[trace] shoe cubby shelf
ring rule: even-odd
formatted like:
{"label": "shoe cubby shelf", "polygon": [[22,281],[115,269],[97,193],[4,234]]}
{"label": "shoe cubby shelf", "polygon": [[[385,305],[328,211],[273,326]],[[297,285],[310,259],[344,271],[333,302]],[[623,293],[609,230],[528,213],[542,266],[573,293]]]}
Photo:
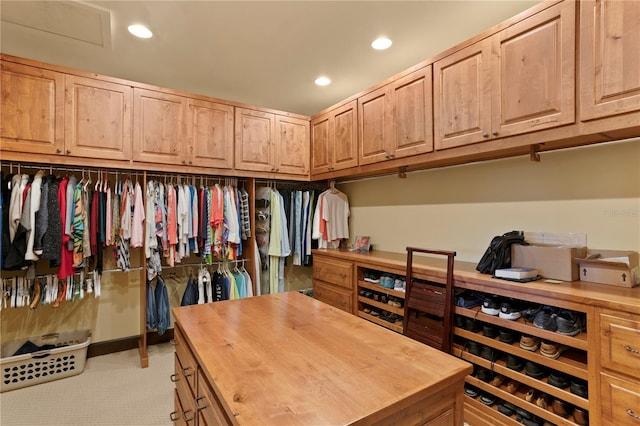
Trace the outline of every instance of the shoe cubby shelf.
{"label": "shoe cubby shelf", "polygon": [[[536,379],[525,374],[523,370],[519,372],[506,367],[506,362],[500,359],[496,360],[493,364],[488,360],[469,353],[463,350],[462,346],[454,345],[453,354],[459,357],[486,369],[493,370],[494,373],[516,381],[520,384],[519,391],[523,396],[528,388],[534,388],[541,392],[587,410],[589,406],[588,400],[572,393],[568,390],[559,388],[546,383],[546,377],[541,379]],[[512,395],[503,389],[506,385],[506,380],[500,387],[496,387],[482,381],[472,376],[467,376],[467,382],[475,385],[479,382],[486,385],[484,389],[497,396],[499,390],[501,397],[503,394]],[[511,402],[520,405],[520,402],[527,403],[523,398],[517,398]]]}
{"label": "shoe cubby shelf", "polygon": [[[497,407],[497,403],[490,406],[484,404],[479,401],[479,396],[475,398],[465,394],[464,399],[466,405],[471,406],[472,411],[477,411],[483,419],[492,419],[492,426],[495,424],[514,426],[522,426],[522,423],[516,420],[516,415],[508,416],[498,411]],[[464,410],[469,410],[466,406]]]}
{"label": "shoe cubby shelf", "polygon": [[388,288],[362,280],[358,280],[358,288],[364,288],[384,294],[396,297],[403,299],[405,298],[405,292],[397,291],[393,289]]}
{"label": "shoe cubby shelf", "polygon": [[[466,382],[481,390],[489,393],[496,397],[515,405],[525,410],[534,415],[557,425],[570,426],[575,426],[576,424],[573,420],[572,416],[565,418],[554,413],[551,409],[551,407],[543,408],[525,400],[523,392],[516,392],[516,394],[511,394],[482,381],[474,377],[470,377]],[[516,419],[516,414],[509,416],[499,412],[496,407],[497,415]],[[498,406],[497,401],[492,406]],[[464,395],[469,398],[474,399],[468,395]],[[476,401],[483,405],[480,401]]]}
{"label": "shoe cubby shelf", "polygon": [[482,332],[473,332],[456,327],[454,330],[455,335],[489,346],[504,353],[508,353],[544,366],[570,375],[584,380],[588,380],[587,358],[586,352],[570,348],[561,354],[559,358],[555,359],[548,358],[538,353],[520,348],[519,341],[511,344],[501,342],[496,338],[490,338],[482,335]]}
{"label": "shoe cubby shelf", "polygon": [[370,306],[374,307],[403,316],[404,314],[404,309],[392,306],[388,304],[376,301],[372,299],[366,298],[368,297],[359,296],[358,301]]}
{"label": "shoe cubby shelf", "polygon": [[[360,310],[358,312],[358,316],[396,332],[402,334],[403,330],[403,325],[399,324],[391,323],[380,318],[366,313]],[[372,301],[368,299],[364,300]]]}
{"label": "shoe cubby shelf", "polygon": [[497,316],[489,315],[482,312],[480,306],[468,309],[456,306],[454,311],[456,315],[461,315],[475,319],[483,322],[492,324],[530,335],[546,339],[578,349],[586,351],[588,349],[587,332],[582,332],[575,336],[569,336],[535,327],[532,323],[526,321],[522,318],[515,320],[511,320],[503,319]]}

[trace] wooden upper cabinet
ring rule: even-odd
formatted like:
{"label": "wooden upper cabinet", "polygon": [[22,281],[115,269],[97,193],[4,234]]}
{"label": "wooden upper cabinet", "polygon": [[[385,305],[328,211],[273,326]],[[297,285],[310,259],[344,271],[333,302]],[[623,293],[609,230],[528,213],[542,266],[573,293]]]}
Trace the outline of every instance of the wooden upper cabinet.
{"label": "wooden upper cabinet", "polygon": [[444,58],[434,63],[434,125],[435,145],[436,149],[441,149],[464,145],[480,141],[489,137],[491,122],[491,82],[490,75],[491,45],[488,40],[483,40]]}
{"label": "wooden upper cabinet", "polygon": [[492,94],[492,136],[509,136],[574,123],[575,117],[575,2],[565,1],[542,11],[498,33],[494,38],[497,53],[497,63],[492,74],[494,78]]}
{"label": "wooden upper cabinet", "polygon": [[311,159],[312,163],[311,174],[318,174],[358,166],[357,115],[357,101],[352,101],[335,109],[314,118],[311,123],[311,140],[312,154]]}
{"label": "wooden upper cabinet", "polygon": [[188,98],[172,94],[142,89],[134,88],[134,126],[133,149],[133,160],[138,161],[171,164],[186,164],[188,155],[185,123],[188,107]]}
{"label": "wooden upper cabinet", "polygon": [[580,114],[582,120],[600,118],[640,110],[640,1],[584,0],[580,2],[581,23],[580,30]]}
{"label": "wooden upper cabinet", "polygon": [[275,168],[273,158],[273,146],[275,138],[275,114],[241,108],[236,108],[235,117],[235,169],[252,171],[275,172]]}
{"label": "wooden upper cabinet", "polygon": [[187,158],[187,163],[197,166],[232,169],[233,165],[234,119],[234,107],[202,100],[189,99],[187,129],[189,144],[189,154]]}
{"label": "wooden upper cabinet", "polygon": [[394,125],[392,117],[392,91],[390,86],[386,85],[363,96],[358,99],[358,112],[359,120],[358,125],[359,133],[360,149],[359,164],[362,165],[379,162],[390,158],[393,154],[390,149],[391,143],[394,133]]}
{"label": "wooden upper cabinet", "polygon": [[309,121],[297,118],[276,115],[276,141],[274,145],[274,164],[276,173],[305,175],[309,173],[309,155],[310,133],[310,125]]}
{"label": "wooden upper cabinet", "polygon": [[0,136],[2,144],[2,150],[41,154],[62,154],[64,147],[64,74],[34,67],[2,61],[1,66]]}
{"label": "wooden upper cabinet", "polygon": [[65,75],[65,154],[83,157],[122,160],[130,160],[132,139],[132,94],[133,90],[130,86],[71,75]]}
{"label": "wooden upper cabinet", "polygon": [[433,151],[432,92],[432,66],[429,65],[408,75],[398,79],[358,99],[358,105],[360,117],[359,130],[361,151],[359,160],[361,165],[375,163],[383,161]]}
{"label": "wooden upper cabinet", "polygon": [[569,124],[575,122],[575,2],[567,1],[550,7],[497,33],[434,63],[434,104],[435,144],[437,150]]}
{"label": "wooden upper cabinet", "polygon": [[398,158],[433,151],[432,76],[432,66],[430,65],[400,79],[391,84],[394,130],[391,149],[394,157]]}

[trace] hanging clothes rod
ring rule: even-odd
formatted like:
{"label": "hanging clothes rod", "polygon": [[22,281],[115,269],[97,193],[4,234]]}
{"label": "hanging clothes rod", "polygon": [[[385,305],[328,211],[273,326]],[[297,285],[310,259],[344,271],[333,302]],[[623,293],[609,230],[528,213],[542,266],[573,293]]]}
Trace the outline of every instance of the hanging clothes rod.
{"label": "hanging clothes rod", "polygon": [[48,165],[33,163],[6,162],[0,163],[0,167],[17,168],[50,171],[60,171],[76,173],[105,173],[109,175],[121,174],[130,176],[133,175],[137,176],[142,174],[142,171],[123,169],[115,169],[111,168],[109,169],[93,167],[74,168],[70,167],[64,167],[53,165]]}
{"label": "hanging clothes rod", "polygon": [[266,180],[256,180],[256,186],[266,186],[278,189],[308,190],[326,190],[327,186],[322,183],[316,183],[301,181],[288,181]]}

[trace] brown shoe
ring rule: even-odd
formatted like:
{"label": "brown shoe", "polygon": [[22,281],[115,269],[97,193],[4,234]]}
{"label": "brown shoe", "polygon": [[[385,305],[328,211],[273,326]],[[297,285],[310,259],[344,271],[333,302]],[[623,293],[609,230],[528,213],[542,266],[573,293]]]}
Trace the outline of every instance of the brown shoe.
{"label": "brown shoe", "polygon": [[540,344],[540,340],[538,337],[527,335],[523,335],[520,340],[520,346],[521,348],[529,351],[533,351],[537,350]]}
{"label": "brown shoe", "polygon": [[496,375],[490,382],[490,384],[496,387],[498,387],[502,384],[504,380],[504,376],[498,375]]}
{"label": "brown shoe", "polygon": [[557,359],[567,348],[566,346],[550,341],[544,340],[540,345],[540,354],[548,358],[553,359]]}
{"label": "brown shoe", "polygon": [[572,408],[571,405],[564,401],[558,399],[554,399],[551,405],[552,411],[556,414],[563,417],[568,417],[571,412]]}
{"label": "brown shoe", "polygon": [[41,294],[41,287],[40,283],[36,281],[33,285],[34,287],[32,300],[30,304],[30,309],[34,310],[37,309],[38,305],[40,304]]}
{"label": "brown shoe", "polygon": [[529,389],[525,394],[524,399],[528,402],[534,403],[535,394],[535,390],[533,389]]}
{"label": "brown shoe", "polygon": [[544,409],[546,409],[548,406],[548,396],[545,394],[540,394],[536,400],[535,404],[540,407]]}
{"label": "brown shoe", "polygon": [[518,382],[514,380],[510,380],[507,384],[507,392],[509,392],[511,394],[515,394],[519,386],[519,382]]}
{"label": "brown shoe", "polygon": [[583,410],[582,408],[576,407],[575,407],[573,416],[574,418],[575,423],[582,426],[587,425],[588,425],[588,413]]}

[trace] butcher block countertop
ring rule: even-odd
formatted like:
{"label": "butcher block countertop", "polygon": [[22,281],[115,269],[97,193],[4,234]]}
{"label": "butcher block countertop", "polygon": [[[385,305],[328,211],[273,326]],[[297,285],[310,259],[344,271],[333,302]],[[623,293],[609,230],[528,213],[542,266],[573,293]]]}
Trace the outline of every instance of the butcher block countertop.
{"label": "butcher block countertop", "polygon": [[[305,424],[311,425],[370,424],[392,420],[401,424],[411,423],[409,416],[417,416],[415,407],[419,405],[420,416],[431,409],[452,405],[450,418],[460,425],[463,378],[473,370],[469,363],[376,325],[297,292],[288,292],[244,299],[173,308],[174,315],[204,375],[222,402],[223,407],[238,424],[259,425]],[[437,413],[439,419],[447,414]]]}

